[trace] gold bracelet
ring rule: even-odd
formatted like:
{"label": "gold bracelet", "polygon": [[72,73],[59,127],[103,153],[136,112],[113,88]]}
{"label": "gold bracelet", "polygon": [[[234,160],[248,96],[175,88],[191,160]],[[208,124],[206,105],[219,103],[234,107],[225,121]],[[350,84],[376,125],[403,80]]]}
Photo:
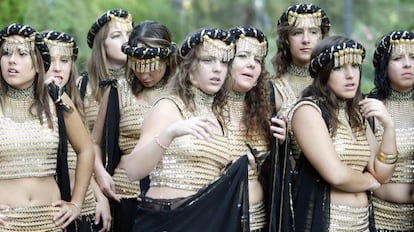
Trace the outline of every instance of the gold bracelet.
{"label": "gold bracelet", "polygon": [[167,150],[168,148],[169,147],[164,145],[159,141],[159,137],[157,136],[155,136],[154,139],[157,145],[164,150]]}
{"label": "gold bracelet", "polygon": [[383,152],[379,150],[376,156],[380,162],[385,163],[383,164],[388,164],[392,165],[396,163],[398,158],[396,154],[386,154]]}

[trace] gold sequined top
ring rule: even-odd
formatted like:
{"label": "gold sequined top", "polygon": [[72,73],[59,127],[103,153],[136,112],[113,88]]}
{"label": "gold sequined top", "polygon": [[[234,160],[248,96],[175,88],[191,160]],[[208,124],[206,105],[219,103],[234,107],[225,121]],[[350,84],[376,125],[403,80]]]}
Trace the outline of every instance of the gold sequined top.
{"label": "gold sequined top", "polygon": [[281,108],[278,112],[278,115],[287,115],[290,109],[293,107],[297,100],[301,98],[302,92],[305,88],[311,84],[313,80],[310,76],[308,69],[304,68],[291,64],[288,68],[288,72],[283,75],[279,78],[272,79],[276,88],[282,96],[282,104]]}
{"label": "gold sequined top", "polygon": [[[361,129],[351,128],[351,127],[348,121],[348,116],[346,112],[344,105],[338,111],[337,115],[339,122],[338,127],[336,133],[332,138],[336,153],[339,157],[341,161],[351,168],[359,172],[363,172],[368,163],[371,156],[371,152],[369,144],[367,139],[365,130]],[[292,115],[297,108],[303,105],[310,105],[314,107],[322,114],[321,109],[314,103],[310,101],[302,101],[295,106],[289,114],[289,119],[291,119]],[[294,134],[292,134],[292,141],[297,144]],[[299,154],[295,151],[295,157]]]}
{"label": "gold sequined top", "polygon": [[140,136],[141,128],[143,124],[144,114],[149,110],[156,99],[161,96],[164,82],[158,84],[151,88],[144,88],[143,91],[139,93],[139,98],[144,101],[137,102],[137,98],[133,95],[129,84],[123,79],[118,81],[118,90],[120,110],[120,128],[119,145],[121,150],[123,154],[130,154],[137,142]]}
{"label": "gold sequined top", "polygon": [[[398,158],[393,176],[392,175],[391,183],[403,183],[414,184],[414,110],[414,93],[413,91],[406,93],[400,93],[396,91],[392,91],[390,97],[387,98],[384,103],[388,111],[394,120],[396,131],[396,139]],[[379,140],[381,139],[383,132],[383,128],[381,128],[380,123],[376,123],[376,135]]]}
{"label": "gold sequined top", "polygon": [[[161,81],[151,88],[146,88],[141,92],[139,94],[138,98],[132,93],[130,85],[127,82],[125,78],[118,79],[117,88],[119,100],[120,113],[119,130],[119,144],[122,154],[129,155],[139,140],[139,139],[144,119],[144,115],[151,107],[153,103],[161,94],[165,82]],[[115,189],[117,194],[124,198],[136,198],[140,193],[140,188],[139,181],[130,181],[127,176],[125,170],[117,167],[114,173],[113,178],[115,182]]]}
{"label": "gold sequined top", "polygon": [[[198,139],[191,135],[187,135],[175,138],[170,145],[166,152],[158,163],[155,168],[150,174],[150,186],[163,186],[173,188],[193,191],[197,191],[210,183],[219,177],[225,167],[230,161],[227,136],[221,134],[217,134],[207,140]],[[197,89],[194,89],[195,95],[196,112],[192,113],[186,110],[184,103],[176,96],[162,97],[173,101],[179,109],[184,119],[201,115],[215,117],[211,109],[213,100],[213,96],[206,95]]]}
{"label": "gold sequined top", "polygon": [[[85,96],[83,100],[85,116],[85,123],[90,132],[92,131],[96,120],[99,108],[99,104],[96,100],[89,84],[88,84],[86,88],[86,91]],[[122,66],[122,68],[112,70],[111,68],[109,71],[109,75],[108,79],[114,79],[118,80],[125,79],[125,70]],[[78,86],[80,86],[79,83]]]}
{"label": "gold sequined top", "polygon": [[0,108],[0,179],[8,179],[32,177],[39,177],[54,176],[56,172],[57,158],[57,151],[59,139],[57,119],[54,113],[54,106],[52,102],[50,106],[53,117],[53,128],[49,128],[45,116],[42,126],[38,118],[34,116],[29,112],[29,108],[33,102],[34,94],[34,85],[27,89],[23,90],[13,89],[9,87],[7,94],[2,100],[3,105]]}
{"label": "gold sequined top", "polygon": [[[228,147],[229,145],[230,151],[231,159],[235,160],[244,155],[250,152],[246,144],[248,143],[259,152],[258,156],[262,155],[269,150],[269,144],[259,135],[253,136],[252,141],[248,141],[246,136],[248,132],[244,126],[240,126],[242,120],[243,114],[245,93],[241,93],[231,92],[228,98],[229,116],[230,122],[227,127],[229,140]],[[249,180],[253,180],[258,179],[258,175],[256,171],[252,169],[249,169],[248,176]]]}

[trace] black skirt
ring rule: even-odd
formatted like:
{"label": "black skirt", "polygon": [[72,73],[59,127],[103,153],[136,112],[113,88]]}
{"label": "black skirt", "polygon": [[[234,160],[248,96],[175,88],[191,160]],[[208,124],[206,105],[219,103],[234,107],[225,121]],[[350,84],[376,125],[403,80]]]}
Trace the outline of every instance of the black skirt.
{"label": "black skirt", "polygon": [[142,196],[142,202],[138,207],[134,224],[133,231],[138,232],[157,232],[161,231],[176,232],[197,231],[201,232],[220,231],[232,232],[249,231],[248,198],[247,172],[248,166],[247,155],[242,157],[230,165],[220,177],[220,178],[195,194],[186,198],[172,199],[153,199]]}

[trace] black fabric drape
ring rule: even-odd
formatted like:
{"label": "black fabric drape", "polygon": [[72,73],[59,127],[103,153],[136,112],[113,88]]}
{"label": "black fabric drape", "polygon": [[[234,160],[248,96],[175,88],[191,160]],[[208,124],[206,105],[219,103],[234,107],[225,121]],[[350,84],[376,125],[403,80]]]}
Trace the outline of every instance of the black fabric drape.
{"label": "black fabric drape", "polygon": [[134,227],[133,231],[138,232],[144,231],[149,232],[170,231],[168,232],[191,232],[196,231],[200,232],[223,231],[230,232],[249,231],[248,194],[248,186],[247,179],[248,163],[247,156],[244,155],[229,166],[219,179],[200,191],[186,199],[185,203],[177,208],[169,210],[157,210],[151,209],[142,205],[138,206]]}
{"label": "black fabric drape", "polygon": [[104,126],[103,141],[104,141],[102,153],[102,159],[104,166],[109,174],[112,175],[120,160],[122,153],[119,146],[119,128],[120,116],[119,101],[117,87],[117,80],[113,79],[114,80],[106,80],[99,83],[100,87],[109,86],[110,88]]}
{"label": "black fabric drape", "polygon": [[293,199],[294,225],[294,231],[299,232],[321,232],[328,231],[330,210],[330,187],[302,154],[296,163],[295,174],[292,181],[293,189]]}
{"label": "black fabric drape", "polygon": [[[65,104],[61,98],[61,89],[56,85],[52,83],[48,84],[49,93],[51,97],[55,103],[56,109],[56,113],[58,120],[59,142],[57,154],[57,165],[56,169],[57,177],[56,175],[57,182],[61,195],[61,199],[70,202],[71,200],[71,194],[69,173],[68,166],[67,155],[68,149],[66,129],[63,113],[63,111],[70,111],[70,108]],[[69,232],[75,231],[75,224],[73,221],[65,230]]]}
{"label": "black fabric drape", "polygon": [[88,82],[88,74],[87,72],[83,72],[81,75],[81,79],[79,83],[78,82],[79,87],[78,85],[81,100],[84,101],[84,100],[86,93],[86,89]]}
{"label": "black fabric drape", "polygon": [[270,160],[270,177],[268,181],[268,189],[266,202],[268,202],[270,207],[268,212],[269,218],[269,226],[268,231],[275,232],[287,232],[292,231],[293,224],[290,200],[291,166],[287,147],[289,143],[285,142],[281,146],[273,145],[272,144]]}
{"label": "black fabric drape", "polygon": [[[279,146],[277,139],[272,139],[270,146],[270,155],[263,164],[260,178],[264,187],[266,211],[268,219],[268,223],[266,231],[277,232],[288,232],[292,231],[292,222],[293,224],[290,201],[290,183],[291,167],[288,150],[288,142],[285,142]],[[272,116],[276,116],[276,106],[275,91],[272,82],[269,81],[270,97],[270,101],[273,109]]]}

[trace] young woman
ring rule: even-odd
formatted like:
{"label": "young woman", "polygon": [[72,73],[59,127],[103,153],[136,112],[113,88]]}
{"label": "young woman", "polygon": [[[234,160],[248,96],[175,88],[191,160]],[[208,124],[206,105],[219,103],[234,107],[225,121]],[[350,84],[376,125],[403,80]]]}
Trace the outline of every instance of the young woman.
{"label": "young woman", "polygon": [[[413,165],[414,161],[414,119],[413,115],[414,107],[414,33],[407,31],[392,31],[381,38],[377,45],[374,53],[373,62],[375,69],[375,79],[374,77],[375,89],[372,91],[371,96],[383,101],[395,122],[398,159],[396,161],[396,166],[395,171],[391,179],[388,183],[384,184],[374,192],[373,202],[375,219],[375,224],[377,231],[414,231],[414,169]],[[382,138],[383,130],[379,123],[375,123],[378,137]]]}
{"label": "young woman", "polygon": [[[304,91],[303,99],[296,104],[289,115],[293,134],[292,140],[297,144],[301,152],[295,166],[295,174],[293,185],[293,208],[295,227],[296,231],[368,231],[370,226],[369,221],[369,204],[367,191],[373,191],[390,179],[395,167],[395,160],[397,156],[394,123],[390,115],[381,101],[371,98],[363,99],[360,90],[360,81],[361,67],[365,54],[365,50],[362,45],[350,39],[339,36],[333,36],[323,40],[317,45],[312,53],[309,71],[315,82]],[[366,119],[371,117],[375,117],[384,127],[382,142],[378,143]]]}
{"label": "young woman", "polygon": [[277,41],[276,39],[277,52],[271,59],[275,73],[273,80],[277,90],[276,103],[278,115],[282,116],[287,115],[288,111],[301,96],[303,90],[313,82],[308,70],[312,50],[319,41],[328,35],[330,27],[330,21],[325,11],[316,5],[304,3],[290,6],[282,13],[278,20],[276,29],[277,33]]}
{"label": "young woman", "polygon": [[[176,45],[172,41],[172,37],[170,32],[167,27],[157,22],[151,21],[143,21],[134,27],[129,39],[128,43],[122,46],[122,50],[128,57],[128,63],[127,78],[117,80],[117,90],[119,106],[109,107],[109,88],[103,95],[97,119],[92,134],[94,139],[95,151],[99,161],[96,167],[97,176],[108,178],[111,183],[111,190],[120,199],[120,203],[114,203],[114,231],[131,231],[133,221],[138,202],[137,198],[141,191],[139,181],[129,181],[125,171],[126,161],[126,155],[130,154],[140,137],[140,132],[144,118],[144,114],[148,111],[157,98],[161,95],[165,85],[170,77],[174,74],[176,65],[175,58]],[[104,136],[105,131],[104,124],[119,127],[112,133],[117,133],[118,137],[112,140],[110,146],[119,146],[119,152],[107,153],[113,161],[108,161],[115,168],[111,177],[102,164],[102,153],[100,149]],[[119,119],[107,117],[107,113],[113,114],[114,107],[119,107]],[[148,180],[142,186],[145,191]]]}
{"label": "young woman", "polygon": [[[59,127],[54,102],[50,97],[45,81],[45,72],[49,69],[50,61],[49,51],[41,35],[28,25],[12,24],[7,26],[0,31],[0,66],[1,70],[0,115],[1,140],[0,183],[0,231],[60,231],[68,225],[79,216],[93,169],[93,148],[88,134],[74,105],[68,96],[64,94],[57,99],[56,103],[67,108],[63,113],[67,136],[77,154],[76,171],[73,191],[68,196],[64,190],[70,189],[64,178],[61,170],[56,168],[59,163],[58,155],[59,137],[65,135],[59,133]],[[54,179],[57,172],[59,183]]]}
{"label": "young woman", "polygon": [[[219,178],[231,160],[228,149],[228,142],[225,132],[222,110],[225,105],[227,92],[229,87],[228,68],[228,62],[234,57],[234,42],[226,30],[210,28],[203,28],[190,35],[182,44],[178,54],[179,70],[170,82],[168,95],[159,99],[148,112],[144,120],[140,138],[126,164],[126,169],[129,177],[134,180],[142,178],[149,174],[151,180],[149,189],[145,195],[141,195],[142,202],[138,208],[134,225],[134,231],[241,231],[242,218],[241,207],[248,206],[239,201],[242,199],[240,185],[243,174],[233,180],[233,174],[225,175],[224,179]],[[239,163],[241,172],[247,175],[247,157]],[[243,179],[246,187],[247,176]],[[226,179],[231,176],[232,181]]]}
{"label": "young woman", "polygon": [[[87,71],[78,82],[80,92],[84,105],[86,125],[91,132],[97,118],[99,108],[104,90],[108,87],[116,94],[117,80],[125,81],[126,75],[125,73],[127,56],[121,50],[122,44],[126,43],[133,26],[132,17],[128,11],[121,9],[113,9],[107,11],[98,17],[98,18],[92,25],[88,33],[87,38],[88,45],[91,49],[91,55],[88,63],[88,67]],[[114,168],[111,161],[114,154],[117,150],[113,147],[109,148],[107,140],[112,139],[115,132],[111,130],[105,138],[102,147],[95,151],[96,154],[102,154],[106,156],[103,158],[95,154],[95,179],[101,190],[110,201],[112,213],[112,217],[114,217],[114,204],[118,203],[122,197],[116,195],[113,188],[114,184],[111,177],[108,173],[113,174]],[[118,105],[118,99],[114,96],[111,104]],[[112,110],[117,110],[117,106],[111,108],[110,115],[117,116]],[[102,172],[101,171],[102,161],[107,172]],[[92,135],[92,142],[95,138]],[[111,127],[111,125],[106,125],[106,127]],[[113,223],[117,220],[113,218]]]}
{"label": "young woman", "polygon": [[[65,91],[72,100],[79,114],[84,117],[83,106],[76,83],[76,79],[78,74],[76,64],[76,60],[78,53],[78,47],[76,42],[72,36],[64,32],[48,31],[41,34],[50,51],[51,61],[50,67],[46,74],[46,83],[52,82],[56,84]],[[101,191],[92,177],[80,215],[76,220],[76,231],[84,232],[97,231],[98,225],[102,223],[102,229],[109,230],[111,223],[111,218],[108,201]],[[68,164],[71,187],[71,191],[73,191],[76,169],[76,153],[71,145],[68,143]]]}
{"label": "young woman", "polygon": [[126,55],[121,50],[121,46],[128,41],[129,35],[133,27],[132,18],[131,14],[127,11],[122,9],[112,9],[102,14],[92,25],[87,36],[87,41],[88,45],[91,49],[91,53],[88,64],[87,72],[80,80],[78,84],[80,88],[85,107],[86,123],[91,132],[97,116],[99,105],[102,95],[102,91],[100,87],[101,81],[116,79],[125,78]]}
{"label": "young woman", "polygon": [[[251,163],[251,167],[248,172],[249,196],[249,213],[250,231],[265,231],[266,226],[269,226],[270,221],[265,208],[265,195],[263,183],[259,182],[259,177],[262,163],[270,153],[273,136],[281,142],[285,141],[285,122],[277,117],[271,118],[273,111],[271,99],[275,98],[270,96],[275,93],[269,87],[273,88],[273,85],[269,85],[270,81],[268,72],[265,68],[265,60],[268,50],[268,46],[267,39],[264,33],[258,29],[253,27],[236,27],[230,30],[230,34],[235,38],[236,51],[234,59],[231,64],[230,68],[232,80],[232,88],[227,99],[228,101],[228,111],[227,126],[231,158],[235,160],[248,153]],[[266,186],[266,189],[274,187]],[[286,203],[290,200],[285,199]]]}

